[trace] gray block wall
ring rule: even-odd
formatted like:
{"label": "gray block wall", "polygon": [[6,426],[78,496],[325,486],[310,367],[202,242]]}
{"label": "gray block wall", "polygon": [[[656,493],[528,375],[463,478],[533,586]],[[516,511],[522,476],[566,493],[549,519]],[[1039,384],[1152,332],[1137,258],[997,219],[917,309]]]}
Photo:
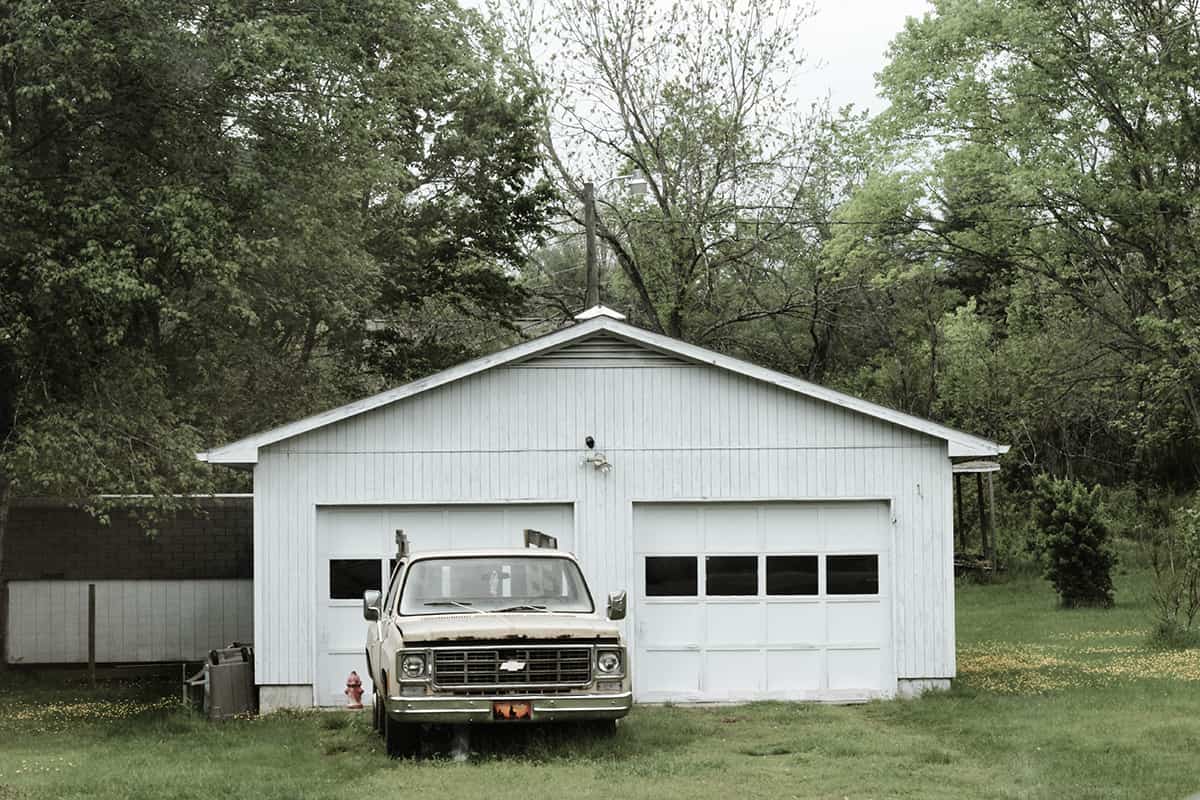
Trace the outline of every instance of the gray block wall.
{"label": "gray block wall", "polygon": [[128,512],[112,512],[110,524],[104,525],[85,511],[71,508],[60,500],[35,498],[17,499],[11,509],[5,545],[3,577],[10,580],[199,579],[252,578],[253,513],[251,496],[206,498],[196,501],[198,512],[184,512],[159,523],[157,534],[150,538]]}

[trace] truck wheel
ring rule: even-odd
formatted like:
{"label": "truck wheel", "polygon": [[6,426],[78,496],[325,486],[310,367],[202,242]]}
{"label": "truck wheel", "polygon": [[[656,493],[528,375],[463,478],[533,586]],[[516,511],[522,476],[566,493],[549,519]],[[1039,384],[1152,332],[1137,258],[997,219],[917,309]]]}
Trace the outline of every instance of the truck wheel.
{"label": "truck wheel", "polygon": [[381,731],[382,719],[381,702],[377,693],[373,693],[373,706],[372,729],[375,731]]}
{"label": "truck wheel", "polygon": [[390,758],[409,758],[419,755],[420,748],[419,725],[411,723],[402,723],[395,721],[384,710],[382,724],[386,752]]}
{"label": "truck wheel", "polygon": [[587,729],[590,734],[598,738],[611,738],[615,736],[617,731],[617,720],[613,719],[602,719],[600,720],[592,720],[587,723]]}

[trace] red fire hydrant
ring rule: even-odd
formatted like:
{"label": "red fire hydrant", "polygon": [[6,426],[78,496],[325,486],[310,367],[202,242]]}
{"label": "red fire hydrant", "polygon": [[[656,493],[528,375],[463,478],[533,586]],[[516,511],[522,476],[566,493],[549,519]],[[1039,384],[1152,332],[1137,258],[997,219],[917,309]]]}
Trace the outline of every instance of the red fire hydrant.
{"label": "red fire hydrant", "polygon": [[345,693],[349,699],[347,708],[352,709],[363,709],[362,698],[363,692],[361,680],[356,671],[352,671],[347,679]]}

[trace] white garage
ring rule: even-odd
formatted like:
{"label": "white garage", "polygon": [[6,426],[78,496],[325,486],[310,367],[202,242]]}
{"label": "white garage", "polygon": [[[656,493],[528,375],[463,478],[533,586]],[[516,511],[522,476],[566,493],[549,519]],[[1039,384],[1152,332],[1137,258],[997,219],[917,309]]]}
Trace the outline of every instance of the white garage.
{"label": "white garage", "polygon": [[256,673],[263,708],[342,704],[346,675],[365,667],[358,601],[364,588],[378,588],[387,572],[396,528],[407,531],[416,549],[518,544],[524,527],[549,531],[579,556],[595,596],[627,589],[632,610],[624,623],[636,699],[643,702],[778,699],[844,701],[911,693],[948,685],[955,672],[954,638],[952,468],[955,461],[994,461],[1007,447],[629,325],[617,313],[597,306],[571,326],[415,382],[200,454],[203,460],[254,470],[254,602]]}

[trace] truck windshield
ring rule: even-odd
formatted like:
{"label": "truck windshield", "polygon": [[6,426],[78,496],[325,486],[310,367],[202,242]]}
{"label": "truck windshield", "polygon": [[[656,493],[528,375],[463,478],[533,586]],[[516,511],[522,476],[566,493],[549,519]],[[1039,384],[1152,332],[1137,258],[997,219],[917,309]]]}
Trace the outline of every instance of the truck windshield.
{"label": "truck windshield", "polygon": [[569,612],[591,613],[594,607],[584,579],[574,561],[561,557],[483,556],[425,559],[416,561],[409,568],[402,590],[399,611],[403,615],[528,612],[535,613]]}

